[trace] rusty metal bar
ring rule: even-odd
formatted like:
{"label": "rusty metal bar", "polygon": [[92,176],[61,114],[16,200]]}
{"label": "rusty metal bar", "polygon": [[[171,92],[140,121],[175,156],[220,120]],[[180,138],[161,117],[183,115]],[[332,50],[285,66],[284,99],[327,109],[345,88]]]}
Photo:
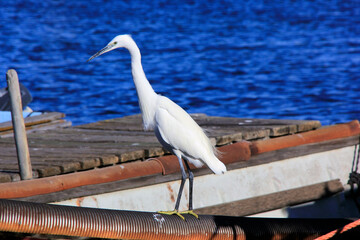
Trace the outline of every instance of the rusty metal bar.
{"label": "rusty metal bar", "polygon": [[16,182],[4,183],[0,183],[0,198],[6,198],[11,199],[31,196],[51,193],[82,186],[117,181],[130,178],[156,174],[162,174],[162,167],[157,161],[145,161],[143,162],[139,161],[137,162],[132,162],[114,166],[92,170],[62,175]]}
{"label": "rusty metal bar", "polygon": [[[312,239],[344,226],[353,221],[344,219],[281,219],[234,217],[201,215],[199,219],[191,215],[185,215],[186,222],[176,216],[171,216],[147,212],[122,211],[74,207],[6,200],[2,199],[0,203],[0,231],[9,232],[86,237],[124,239],[170,239],[174,240],[199,239],[268,239]],[[360,237],[360,229],[355,229],[354,236]]]}
{"label": "rusty metal bar", "polygon": [[14,68],[7,71],[6,75],[11,105],[11,111],[15,142],[17,151],[19,167],[20,175],[21,179],[23,180],[32,179],[32,169],[31,165],[27,139],[26,132],[22,110],[22,104],[19,83],[18,76]]}
{"label": "rusty metal bar", "polygon": [[253,142],[250,146],[251,151],[251,155],[254,155],[286,148],[291,147],[318,142],[328,141],[330,140],[348,137],[358,135],[360,134],[360,125],[358,120],[354,120],[347,123],[330,126],[311,131],[286,136],[259,141]]}

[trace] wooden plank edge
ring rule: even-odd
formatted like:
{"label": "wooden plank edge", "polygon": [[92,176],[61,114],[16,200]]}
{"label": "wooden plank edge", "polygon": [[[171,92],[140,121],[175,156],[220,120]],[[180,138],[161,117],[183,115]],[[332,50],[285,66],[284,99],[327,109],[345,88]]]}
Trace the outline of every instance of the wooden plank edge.
{"label": "wooden plank edge", "polygon": [[[50,122],[46,122],[40,123],[36,125],[26,125],[26,131],[27,133],[31,133],[40,130],[50,130],[60,128],[70,127],[72,123],[63,119],[58,119],[60,120],[55,120]],[[0,138],[4,138],[11,137],[13,136],[13,132],[12,128],[10,129],[5,131],[1,131],[0,129]]]}
{"label": "wooden plank edge", "polygon": [[[25,126],[28,127],[34,125],[36,125],[53,121],[59,119],[61,119],[65,117],[65,115],[64,113],[56,112],[47,112],[49,113],[44,113],[40,115],[27,117],[24,119],[25,123]],[[13,121],[8,121],[6,122],[0,123],[0,131],[5,131],[13,129],[12,122]]]}
{"label": "wooden plank edge", "polygon": [[278,192],[260,196],[228,203],[197,209],[196,210],[196,214],[224,215],[231,216],[246,216],[258,213],[265,212],[290,206],[321,199],[331,196],[344,190],[343,186],[339,179],[329,181],[293,189]]}

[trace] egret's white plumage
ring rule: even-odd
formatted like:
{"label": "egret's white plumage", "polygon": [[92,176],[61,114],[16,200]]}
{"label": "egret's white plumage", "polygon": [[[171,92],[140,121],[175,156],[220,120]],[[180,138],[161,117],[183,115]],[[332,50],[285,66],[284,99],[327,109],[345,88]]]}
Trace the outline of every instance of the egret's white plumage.
{"label": "egret's white plumage", "polygon": [[[166,97],[156,94],[148,81],[142,68],[140,51],[136,44],[130,35],[119,35],[109,42],[107,46],[91,57],[88,61],[102,54],[117,48],[125,48],[130,52],[132,73],[137,92],[145,130],[154,130],[155,134],[159,141],[165,148],[173,153],[178,157],[182,172],[183,178],[185,170],[182,164],[181,157],[198,167],[200,167],[205,163],[214,173],[219,174],[226,172],[226,167],[216,156],[216,151],[209,139],[204,132],[185,110]],[[177,212],[182,190],[181,186],[179,193],[178,200],[175,208]],[[190,170],[185,162],[191,177]],[[190,210],[193,208],[190,202]],[[191,180],[191,188],[192,190],[192,178]],[[183,185],[184,179],[181,180]]]}
{"label": "egret's white plumage", "polygon": [[224,173],[226,170],[225,165],[217,159],[214,148],[209,139],[195,121],[180,107],[168,98],[162,96],[158,96],[158,101],[155,113],[155,133],[159,140],[164,146],[166,148],[171,151],[176,150],[180,151],[181,155],[197,167],[202,167],[204,162],[214,173],[219,174]]}

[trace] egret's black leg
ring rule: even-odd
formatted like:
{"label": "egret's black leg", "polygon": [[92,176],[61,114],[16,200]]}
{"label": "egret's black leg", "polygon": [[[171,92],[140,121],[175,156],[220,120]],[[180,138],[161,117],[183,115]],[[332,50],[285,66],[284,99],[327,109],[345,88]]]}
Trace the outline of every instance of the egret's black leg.
{"label": "egret's black leg", "polygon": [[178,211],[179,207],[182,194],[185,182],[187,177],[182,161],[181,157],[178,157],[180,167],[182,176],[181,181],[181,182],[177,198],[175,206],[175,210]]}
{"label": "egret's black leg", "polygon": [[181,213],[186,214],[190,214],[197,218],[199,218],[197,214],[193,212],[193,186],[194,176],[189,166],[189,164],[186,159],[184,162],[185,162],[186,167],[189,174],[189,210]]}
{"label": "egret's black leg", "polygon": [[176,151],[175,154],[178,158],[181,171],[182,176],[179,190],[175,206],[175,210],[173,211],[159,211],[158,213],[170,215],[172,215],[174,214],[178,216],[185,221],[185,220],[184,216],[181,215],[178,210],[179,208],[181,198],[185,182],[187,177],[186,172],[183,165],[182,161],[181,156],[180,154],[176,154]]}
{"label": "egret's black leg", "polygon": [[193,184],[194,176],[191,170],[187,161],[185,159],[184,163],[185,162],[186,167],[189,174],[189,209],[190,211],[193,210]]}
{"label": "egret's black leg", "polygon": [[181,215],[184,214],[188,214],[192,215],[197,218],[199,218],[197,214],[193,212],[193,184],[194,176],[189,166],[188,161],[184,160],[187,170],[189,174],[189,209],[188,211],[180,212],[178,211],[182,194],[183,190],[186,180],[187,177],[185,169],[182,162],[181,155],[176,154],[178,158],[182,176],[179,190],[175,206],[175,210],[173,211],[161,211],[158,213],[166,214],[170,215],[175,214],[177,215],[184,220],[185,220],[184,216]]}

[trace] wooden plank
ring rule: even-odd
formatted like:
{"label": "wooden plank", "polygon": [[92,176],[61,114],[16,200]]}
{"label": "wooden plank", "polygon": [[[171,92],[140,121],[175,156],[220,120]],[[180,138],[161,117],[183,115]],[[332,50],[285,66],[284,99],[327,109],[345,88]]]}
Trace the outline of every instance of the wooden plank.
{"label": "wooden plank", "polygon": [[285,125],[306,125],[310,126],[310,124],[312,128],[319,128],[321,125],[319,121],[313,120],[302,120],[280,119],[267,119],[241,118],[227,117],[199,116],[201,117],[196,116],[192,116],[194,120],[198,122],[199,124],[204,126],[207,125],[227,126],[231,125],[244,126],[271,126],[278,125],[276,126]]}
{"label": "wooden plank", "polygon": [[[101,149],[93,150],[89,151],[89,149],[64,148],[55,148],[46,147],[42,148],[30,148],[30,156],[33,157],[46,157],[48,158],[52,156],[55,157],[63,158],[71,156],[75,157],[79,157],[83,156],[85,157],[90,156],[95,157],[93,156],[98,156],[102,154],[107,155],[108,150],[102,151]],[[7,156],[12,156],[16,157],[16,153],[14,149],[15,148],[5,148],[1,147],[0,149],[1,153],[0,159]],[[121,153],[121,151],[118,151],[114,149],[110,149],[111,152],[116,151]],[[125,152],[125,150],[122,151]]]}
{"label": "wooden plank", "polygon": [[119,131],[117,130],[130,131],[139,131],[143,130],[143,127],[141,125],[131,124],[121,124],[114,122],[95,122],[97,123],[92,123],[85,125],[78,126],[77,128],[91,129],[104,130],[114,130]]}
{"label": "wooden plank", "polygon": [[205,129],[207,133],[208,137],[214,137],[216,140],[216,142],[219,146],[229,144],[233,142],[244,140],[248,140],[246,141],[253,140],[262,139],[270,137],[270,131],[269,129],[249,127],[226,127],[222,128],[214,127],[206,127]]}
{"label": "wooden plank", "polygon": [[[291,133],[301,131],[305,131],[318,128],[321,126],[320,121],[289,120],[269,119],[234,118],[218,117],[209,117],[202,115],[193,117],[196,122],[201,126],[205,128],[208,126],[223,126],[227,127],[231,126],[242,127],[260,127],[268,129],[274,127],[278,128],[273,131],[274,135],[281,134]],[[138,131],[142,130],[142,121],[139,115],[135,115],[127,118],[121,118],[101,121],[84,125],[78,126],[78,128],[95,129],[100,129],[129,130],[129,131],[138,130]]]}
{"label": "wooden plank", "polygon": [[243,139],[243,134],[240,132],[236,132],[232,134],[224,134],[215,138],[216,142],[216,146],[220,146],[232,143],[232,142],[236,142],[244,140]]}
{"label": "wooden plank", "polygon": [[[49,148],[46,147],[42,148],[30,148],[30,157],[36,157],[53,158],[57,157],[60,159],[86,157],[102,158],[100,157],[105,156],[113,155],[118,157],[123,161],[131,160],[144,159],[145,157],[145,149],[133,149],[135,148],[127,149],[102,149],[72,148]],[[11,152],[2,152],[2,156],[16,156]],[[137,157],[133,159],[129,159],[130,154]],[[0,158],[1,159],[1,155]]]}
{"label": "wooden plank", "polygon": [[46,153],[49,156],[63,156],[65,153],[65,156],[91,156],[100,158],[101,156],[106,155],[106,156],[110,155],[114,155],[118,157],[120,162],[133,161],[131,160],[144,159],[145,157],[145,153],[144,149],[76,149],[76,152],[74,152],[74,149],[64,148],[58,148],[60,149],[52,148],[42,148],[39,155],[38,149],[34,150],[30,148],[30,156],[34,155],[41,156]]}
{"label": "wooden plank", "polygon": [[273,126],[268,128],[270,133],[268,134],[272,137],[277,137],[292,134],[294,134],[298,132],[297,130],[300,125],[292,124],[293,125],[279,126]]}
{"label": "wooden plank", "polygon": [[[32,160],[32,164],[36,166],[40,165],[55,166],[60,166],[61,173],[64,173],[81,170],[91,169],[96,167],[109,165],[118,163],[120,161],[129,161],[133,157],[141,158],[143,151],[139,152],[124,153],[118,156],[115,155],[105,154],[102,152],[98,154],[93,154],[86,152],[73,154],[68,151],[64,154],[61,150],[59,151],[51,151],[51,153],[37,152],[33,152],[30,148],[30,155]],[[17,157],[13,154],[3,154],[0,157],[0,170],[8,169],[10,163],[17,168],[18,168],[17,164],[13,161]]]}
{"label": "wooden plank", "polygon": [[[51,163],[46,164],[42,163],[34,162],[32,167],[33,171],[37,171],[39,177],[44,177],[62,174],[67,173],[76,172],[74,171],[84,170],[81,166],[80,162],[71,162]],[[16,165],[2,165],[4,164],[0,165],[1,171],[5,171],[9,170],[18,171],[18,166]],[[85,170],[90,169],[93,169],[91,168],[85,168]],[[0,181],[1,183],[1,178]]]}
{"label": "wooden plank", "polygon": [[56,130],[54,131],[48,131],[40,133],[31,134],[28,136],[30,140],[38,141],[38,142],[46,140],[57,141],[61,142],[65,141],[78,142],[79,144],[90,143],[113,143],[129,145],[133,146],[138,145],[143,143],[152,146],[158,146],[158,142],[154,134],[155,133],[145,134],[140,135],[136,133],[134,134],[129,134],[129,132],[104,131],[94,130],[86,131],[70,128],[72,129],[66,128],[61,131]]}
{"label": "wooden plank", "polygon": [[[48,162],[49,166],[59,166],[61,173],[68,173],[75,172],[80,170],[84,170],[82,163],[83,160],[75,159],[68,161],[69,162],[64,161],[58,162],[54,164],[54,159],[46,159]],[[39,166],[37,165],[39,161],[35,159],[34,159],[33,164],[34,162],[34,166]],[[44,165],[39,165],[42,166]]]}
{"label": "wooden plank", "polygon": [[[65,121],[67,120],[59,119],[61,120],[56,120],[49,122],[44,123],[42,124],[27,126],[26,129],[27,134],[35,132],[37,132],[40,130],[42,131],[54,129],[69,127],[71,126],[71,122]],[[0,132],[0,138],[5,138],[12,137],[13,135],[13,131],[11,130],[6,130],[8,131],[4,131]]]}
{"label": "wooden plank", "polygon": [[159,143],[155,142],[131,142],[127,141],[115,142],[86,142],[68,141],[64,141],[44,140],[34,140],[30,139],[29,142],[29,146],[32,148],[42,148],[46,147],[55,148],[73,148],[78,149],[76,148],[98,149],[130,149],[128,148],[135,149],[145,149],[151,147],[156,147],[161,146]]}
{"label": "wooden plank", "polygon": [[[257,127],[259,128],[251,127],[226,127],[218,128],[212,127],[208,127],[205,129],[207,132],[209,137],[215,137],[216,139],[220,139],[225,136],[231,140],[229,143],[231,143],[231,141],[248,140],[254,140],[258,139],[269,138],[270,136],[270,130],[268,129]],[[242,137],[240,138],[240,133]],[[224,145],[225,141],[224,143],[221,145]]]}
{"label": "wooden plank", "polygon": [[337,179],[304,187],[297,188],[265,195],[248,199],[236,201],[219,205],[204,208],[196,209],[196,214],[222,215],[233,216],[245,216],[277,209],[312,201],[321,199],[335,194],[344,190],[341,182]]}
{"label": "wooden plank", "polygon": [[[33,170],[38,172],[38,177],[46,177],[74,171],[81,170],[91,169],[99,166],[102,164],[107,165],[121,161],[126,161],[130,159],[137,159],[142,152],[132,152],[128,153],[122,154],[120,158],[113,156],[108,155],[100,158],[95,158],[73,159],[67,159],[69,161],[64,161],[65,159],[60,159],[60,161],[51,162],[55,159],[44,158],[44,159],[33,158]],[[17,164],[14,164],[14,159],[7,158],[9,159],[1,159],[0,168],[2,171],[6,171],[10,170],[14,172],[18,172],[18,168]],[[54,160],[59,160],[58,158]]]}
{"label": "wooden plank", "polygon": [[[118,135],[139,136],[153,136],[155,132],[151,131],[142,131],[144,130],[138,131],[133,131],[113,130],[99,130],[95,129],[77,128],[77,126],[73,126],[69,128],[60,129],[56,129],[49,131],[44,131],[40,134],[48,134],[46,133],[55,134],[68,135],[79,134],[88,136],[97,135],[110,135],[110,136],[114,135]],[[37,133],[34,134],[37,135]]]}
{"label": "wooden plank", "polygon": [[[81,170],[102,166],[139,159],[143,159],[162,155],[166,153],[159,144],[156,145],[160,147],[150,147],[144,148],[144,145],[134,146],[133,145],[129,146],[120,145],[104,146],[104,143],[100,148],[97,144],[92,146],[86,145],[81,145],[74,143],[61,144],[55,141],[54,145],[50,144],[45,144],[42,146],[38,146],[30,145],[30,155],[32,158],[32,162],[37,161],[36,157],[44,157],[44,159],[59,158],[59,160],[66,161],[68,158],[72,161],[80,161],[77,159],[81,158],[80,162],[81,164]],[[14,149],[6,148],[2,151],[2,156],[15,156],[15,152]],[[96,157],[100,159],[100,164],[96,161],[88,160],[84,160],[85,157],[92,157],[92,158]]]}
{"label": "wooden plank", "polygon": [[[81,170],[85,170],[92,169],[101,165],[101,159],[99,158],[90,157],[88,158],[66,159],[67,158],[62,159],[46,158],[42,159],[34,158],[32,161],[32,169],[38,172],[39,177],[44,177],[62,174]],[[0,168],[2,171],[7,170],[18,170],[17,164],[14,164],[14,161],[10,159],[1,159]]]}
{"label": "wooden plank", "polygon": [[[6,171],[2,171],[2,173],[3,173],[10,177],[11,178],[11,182],[21,181],[21,180],[20,176],[19,171],[14,172],[8,171],[10,172]],[[37,172],[33,172],[33,177],[33,178],[37,178],[34,175],[38,173]]]}
{"label": "wooden plank", "polygon": [[[105,153],[106,152],[111,152],[118,153],[119,151],[124,152],[125,149],[126,151],[133,150],[142,150],[146,149],[151,148],[161,147],[160,143],[154,142],[146,142],[140,143],[123,141],[125,142],[87,142],[65,141],[61,141],[41,139],[34,140],[30,139],[29,142],[29,148],[39,152],[47,149],[51,149],[54,151],[56,151],[64,149],[71,150],[71,152],[82,152],[84,149],[89,152],[102,152],[103,149]],[[2,147],[11,148],[14,146],[10,139],[10,142],[0,141]]]}
{"label": "wooden plank", "polygon": [[[269,131],[268,136],[272,137],[276,137],[306,131],[313,130],[321,127],[321,123],[318,121],[291,120],[267,119],[250,119],[232,118],[214,117],[210,117],[206,118],[202,117],[196,120],[199,125],[206,129],[208,128],[212,128],[221,126],[221,129],[232,127],[241,132],[248,132],[249,134],[254,133],[251,131],[258,131],[265,130]],[[249,137],[244,134],[244,139],[248,140],[255,139],[259,139],[265,136],[252,137],[251,134]]]}
{"label": "wooden plank", "polygon": [[40,178],[41,177],[46,177],[58,175],[62,173],[60,166],[42,166],[38,168],[37,167],[33,168],[38,172]]}
{"label": "wooden plank", "polygon": [[302,124],[298,124],[298,128],[297,131],[299,132],[303,132],[317,129],[321,127],[321,123],[319,121],[311,120],[306,120],[308,121],[303,121],[303,123]]}
{"label": "wooden plank", "polygon": [[[48,112],[50,113],[46,113],[39,115],[35,116],[31,116],[24,119],[26,128],[27,127],[31,127],[29,126],[45,123],[50,122],[65,117],[65,114],[57,112]],[[7,121],[7,122],[0,123],[0,131],[12,130],[12,123],[11,121]]]}
{"label": "wooden plank", "polygon": [[43,114],[35,116],[31,116],[27,117],[25,121],[29,123],[30,124],[37,124],[41,123],[48,122],[60,119],[65,118],[66,115],[64,113],[58,112],[44,112]]}
{"label": "wooden plank", "polygon": [[131,115],[133,116],[129,116],[121,118],[112,119],[100,121],[93,123],[81,125],[77,126],[77,128],[89,129],[116,130],[137,131],[142,131],[143,129],[142,120],[140,115]]}
{"label": "wooden plank", "polygon": [[47,131],[49,132],[34,134],[29,134],[28,136],[29,142],[30,140],[39,141],[44,141],[48,140],[55,141],[67,141],[83,143],[119,143],[126,142],[130,144],[141,143],[158,143],[156,136],[154,134],[150,135],[144,135],[140,136],[136,135],[114,134],[108,134],[110,135],[102,134],[86,134],[78,133],[68,134],[64,134],[57,132],[51,132]]}
{"label": "wooden plank", "polygon": [[[112,155],[106,155],[96,156],[90,154],[85,156],[84,154],[73,156],[75,155],[63,155],[57,154],[59,155],[51,155],[45,156],[41,155],[39,156],[32,156],[32,162],[35,164],[40,164],[44,165],[44,163],[57,165],[68,168],[61,171],[65,173],[91,168],[91,162],[96,162],[95,166],[105,166],[117,164],[120,160],[118,156]],[[2,169],[2,165],[7,161],[14,161],[14,156],[0,156],[0,169]]]}
{"label": "wooden plank", "polygon": [[[33,172],[37,172],[39,177],[45,177],[49,176],[58,175],[62,173],[60,166],[56,166],[52,165],[49,166],[39,165],[35,163],[36,164],[32,164],[32,170]],[[14,172],[19,172],[18,166],[14,165],[2,165],[1,168],[6,171],[10,170]]]}
{"label": "wooden plank", "polygon": [[145,158],[149,158],[154,157],[162,156],[166,154],[170,154],[170,152],[166,150],[162,147],[150,147],[152,148],[145,149]]}
{"label": "wooden plank", "polygon": [[0,172],[0,183],[7,182],[11,182],[12,179],[11,178],[10,174],[4,173],[5,172]]}

